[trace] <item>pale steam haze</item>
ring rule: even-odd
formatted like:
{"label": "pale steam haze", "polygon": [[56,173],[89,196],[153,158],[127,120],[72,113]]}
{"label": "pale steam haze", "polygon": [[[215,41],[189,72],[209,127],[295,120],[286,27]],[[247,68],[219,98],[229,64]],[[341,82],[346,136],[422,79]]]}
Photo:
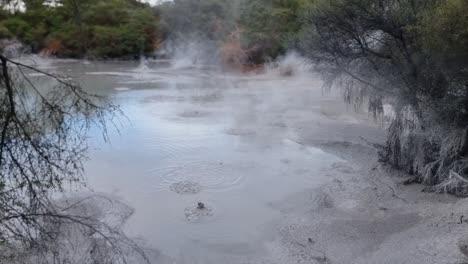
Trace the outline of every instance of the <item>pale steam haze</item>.
{"label": "pale steam haze", "polygon": [[159,4],[165,2],[169,2],[173,0],[141,0],[141,2],[145,2],[150,4],[153,5]]}

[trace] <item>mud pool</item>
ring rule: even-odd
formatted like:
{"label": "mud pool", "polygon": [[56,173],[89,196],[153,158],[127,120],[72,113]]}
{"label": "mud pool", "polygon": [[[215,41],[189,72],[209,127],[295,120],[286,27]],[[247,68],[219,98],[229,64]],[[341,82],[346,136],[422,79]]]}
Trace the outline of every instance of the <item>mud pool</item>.
{"label": "mud pool", "polygon": [[[106,143],[98,132],[92,132],[90,158],[85,165],[88,184],[95,192],[110,194],[136,210],[124,228],[130,236],[139,238],[159,252],[157,261],[164,263],[243,263],[377,263],[369,259],[392,255],[387,251],[378,251],[388,237],[418,225],[422,220],[421,214],[400,207],[406,205],[395,197],[380,183],[377,188],[367,172],[376,158],[375,151],[356,143],[362,136],[372,142],[382,142],[385,133],[365,112],[355,112],[343,103],[339,95],[323,91],[320,80],[301,61],[295,60],[293,76],[282,77],[278,68],[267,69],[263,74],[235,74],[218,68],[189,65],[175,67],[168,61],[118,62],[93,62],[66,60],[40,61],[39,66],[53,72],[70,75],[91,91],[108,95],[121,107],[126,116],[115,128],[109,130],[110,142]],[[412,256],[410,251],[402,259],[388,258],[386,263],[429,263],[430,258],[419,258],[420,262],[403,262]],[[368,227],[382,236],[368,236]],[[397,241],[384,248],[399,248]],[[446,260],[453,256],[450,250],[442,259]],[[453,200],[446,198],[441,203],[452,204]],[[39,82],[42,76],[32,76]],[[200,201],[205,208],[197,208]]]}

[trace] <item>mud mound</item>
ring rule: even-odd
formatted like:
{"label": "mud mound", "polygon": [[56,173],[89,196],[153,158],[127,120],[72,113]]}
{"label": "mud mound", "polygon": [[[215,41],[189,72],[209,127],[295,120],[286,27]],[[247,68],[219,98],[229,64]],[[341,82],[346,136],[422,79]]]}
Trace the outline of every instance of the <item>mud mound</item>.
{"label": "mud mound", "polygon": [[186,219],[190,222],[195,222],[202,221],[202,220],[213,216],[214,215],[213,210],[213,208],[209,206],[203,205],[203,208],[198,207],[200,206],[187,207],[184,212],[185,214]]}

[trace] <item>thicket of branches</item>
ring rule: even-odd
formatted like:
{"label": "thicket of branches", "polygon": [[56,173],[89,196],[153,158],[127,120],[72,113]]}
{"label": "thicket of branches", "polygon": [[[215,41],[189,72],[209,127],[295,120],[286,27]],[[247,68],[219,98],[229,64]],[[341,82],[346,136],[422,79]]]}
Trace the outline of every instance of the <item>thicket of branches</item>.
{"label": "thicket of branches", "polygon": [[434,190],[445,191],[461,195],[468,195],[468,53],[466,44],[468,43],[468,6],[464,0],[329,0],[317,2],[303,17],[303,29],[295,44],[300,51],[317,62],[317,68],[325,75],[328,85],[338,85],[343,87],[346,101],[361,103],[367,98],[370,110],[377,114],[383,112],[383,104],[391,104],[395,112],[393,120],[389,127],[387,143],[381,154],[383,160],[414,175],[417,181],[433,186]]}
{"label": "thicket of branches", "polygon": [[[0,55],[0,259],[15,263],[26,261],[30,263],[117,263],[126,262],[129,250],[138,251],[137,245],[120,231],[119,225],[128,218],[131,213],[116,214],[110,221],[97,205],[99,199],[87,197],[68,201],[58,201],[51,198],[55,195],[71,187],[83,187],[85,182],[82,163],[86,157],[87,146],[86,142],[88,129],[92,126],[99,127],[106,136],[106,125],[119,115],[119,109],[104,97],[89,94],[71,79],[42,71]],[[38,87],[29,77],[30,73],[40,74],[51,81],[51,87]]]}

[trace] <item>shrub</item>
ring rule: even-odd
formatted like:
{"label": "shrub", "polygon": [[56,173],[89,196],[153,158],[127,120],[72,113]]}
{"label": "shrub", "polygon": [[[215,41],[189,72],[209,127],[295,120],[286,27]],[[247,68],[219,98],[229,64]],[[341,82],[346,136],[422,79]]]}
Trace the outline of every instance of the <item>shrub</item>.
{"label": "shrub", "polygon": [[8,39],[13,37],[13,35],[4,25],[0,24],[0,39]]}
{"label": "shrub", "polygon": [[93,40],[91,53],[95,56],[113,58],[128,55],[138,56],[144,50],[144,38],[139,31],[129,26],[122,26],[118,28],[106,26],[95,26],[93,30]]}
{"label": "shrub", "polygon": [[3,23],[3,24],[12,34],[21,39],[25,39],[24,38],[32,28],[31,25],[22,19],[18,17],[13,17],[6,19]]}

